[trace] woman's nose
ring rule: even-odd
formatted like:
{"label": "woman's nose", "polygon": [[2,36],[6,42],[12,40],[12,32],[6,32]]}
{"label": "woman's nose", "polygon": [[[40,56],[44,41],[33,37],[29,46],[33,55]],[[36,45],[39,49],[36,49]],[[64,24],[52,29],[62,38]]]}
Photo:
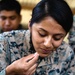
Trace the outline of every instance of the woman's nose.
{"label": "woman's nose", "polygon": [[49,38],[45,38],[44,43],[45,47],[52,47],[52,37],[47,37]]}

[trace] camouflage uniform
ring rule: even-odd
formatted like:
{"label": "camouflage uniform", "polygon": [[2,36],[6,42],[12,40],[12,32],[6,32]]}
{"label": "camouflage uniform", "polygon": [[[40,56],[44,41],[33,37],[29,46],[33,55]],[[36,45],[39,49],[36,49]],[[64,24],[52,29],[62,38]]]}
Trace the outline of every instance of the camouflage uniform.
{"label": "camouflage uniform", "polygon": [[72,18],[74,18],[73,22],[73,26],[70,31],[69,34],[68,38],[70,46],[72,47],[75,52],[75,16]]}
{"label": "camouflage uniform", "polygon": [[[5,75],[6,73],[5,69],[7,65],[8,66],[9,65],[16,60],[17,60],[23,57],[24,56],[31,54],[29,50],[30,50],[30,42],[29,44],[30,40],[30,31],[28,30],[15,30],[17,31],[5,32],[1,34],[0,35],[0,75]],[[33,74],[36,75],[73,75],[73,73],[71,72],[73,69],[74,61],[71,60],[73,59],[74,55],[73,51],[70,47],[69,45],[64,42],[62,42],[61,46],[55,51],[47,57],[43,58],[40,57],[38,60],[38,66],[35,73]],[[72,61],[72,64],[71,62]]]}

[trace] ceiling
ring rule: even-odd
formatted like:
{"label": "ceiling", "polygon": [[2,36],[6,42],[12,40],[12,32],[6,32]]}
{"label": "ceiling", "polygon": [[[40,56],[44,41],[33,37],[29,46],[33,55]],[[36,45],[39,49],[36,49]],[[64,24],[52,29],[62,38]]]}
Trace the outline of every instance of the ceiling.
{"label": "ceiling", "polygon": [[[21,4],[23,9],[28,9],[32,10],[33,8],[40,0],[18,0]],[[69,5],[71,8],[74,14],[75,14],[75,0],[65,0]]]}

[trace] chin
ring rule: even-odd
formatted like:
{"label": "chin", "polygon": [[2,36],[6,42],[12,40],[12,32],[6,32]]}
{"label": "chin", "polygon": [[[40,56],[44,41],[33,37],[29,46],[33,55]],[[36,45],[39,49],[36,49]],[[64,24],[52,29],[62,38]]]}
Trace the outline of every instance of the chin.
{"label": "chin", "polygon": [[48,54],[39,54],[39,56],[45,58],[43,57],[48,57],[50,55]]}

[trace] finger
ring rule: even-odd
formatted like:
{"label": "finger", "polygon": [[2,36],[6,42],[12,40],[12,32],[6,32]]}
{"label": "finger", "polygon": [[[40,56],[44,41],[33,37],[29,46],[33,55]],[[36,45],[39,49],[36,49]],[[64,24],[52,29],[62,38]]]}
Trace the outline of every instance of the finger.
{"label": "finger", "polygon": [[37,53],[34,53],[33,57],[28,59],[27,62],[29,62],[31,60],[37,55],[39,56],[40,55],[36,52]]}
{"label": "finger", "polygon": [[37,65],[38,64],[34,64],[28,71],[28,75],[30,75],[34,73],[36,69]]}
{"label": "finger", "polygon": [[35,69],[29,74],[32,75],[35,73],[36,69]]}
{"label": "finger", "polygon": [[27,71],[32,72],[35,68],[36,70],[37,65],[37,63],[35,64]]}
{"label": "finger", "polygon": [[31,54],[25,57],[25,61],[27,62],[33,58],[34,58],[34,54]]}
{"label": "finger", "polygon": [[37,52],[35,55],[34,53],[34,58],[31,59],[28,63],[29,65],[27,66],[31,67],[37,62],[39,55]]}

